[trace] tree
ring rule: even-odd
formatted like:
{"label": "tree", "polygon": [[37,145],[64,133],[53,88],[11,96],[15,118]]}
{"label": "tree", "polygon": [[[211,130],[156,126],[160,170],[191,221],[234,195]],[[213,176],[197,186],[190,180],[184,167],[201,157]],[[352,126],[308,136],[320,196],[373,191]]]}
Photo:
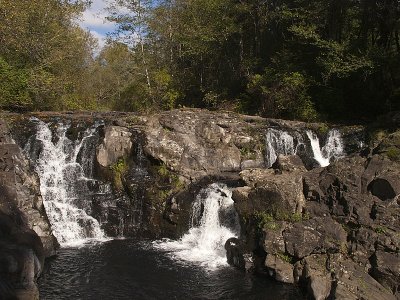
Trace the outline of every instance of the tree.
{"label": "tree", "polygon": [[68,1],[46,0],[31,1],[25,0],[17,1],[5,0],[0,3],[0,57],[3,62],[3,66],[9,65],[3,69],[3,76],[6,76],[5,81],[11,81],[16,72],[22,75],[18,77],[23,79],[23,84],[19,85],[19,93],[14,95],[12,102],[4,91],[0,103],[3,108],[14,109],[66,109],[90,106],[90,99],[83,99],[83,90],[81,78],[86,76],[91,59],[93,41],[89,34],[81,29],[74,21],[84,7],[85,3],[81,1]]}

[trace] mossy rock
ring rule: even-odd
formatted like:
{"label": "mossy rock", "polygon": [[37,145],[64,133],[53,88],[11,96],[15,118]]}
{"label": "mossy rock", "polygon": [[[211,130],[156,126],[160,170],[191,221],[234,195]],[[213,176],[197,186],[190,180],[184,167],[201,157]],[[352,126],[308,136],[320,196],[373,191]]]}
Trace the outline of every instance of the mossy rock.
{"label": "mossy rock", "polygon": [[396,147],[392,146],[393,147],[388,148],[386,152],[386,154],[389,159],[393,161],[400,161],[400,149]]}
{"label": "mossy rock", "polygon": [[395,161],[400,161],[400,130],[395,132],[387,135],[381,142],[377,148],[376,147],[375,153],[379,153],[384,155],[388,157],[390,160]]}
{"label": "mossy rock", "polygon": [[112,173],[112,181],[115,189],[119,191],[123,190],[123,177],[128,170],[129,166],[126,160],[122,158],[120,158],[114,165],[110,166],[110,169]]}

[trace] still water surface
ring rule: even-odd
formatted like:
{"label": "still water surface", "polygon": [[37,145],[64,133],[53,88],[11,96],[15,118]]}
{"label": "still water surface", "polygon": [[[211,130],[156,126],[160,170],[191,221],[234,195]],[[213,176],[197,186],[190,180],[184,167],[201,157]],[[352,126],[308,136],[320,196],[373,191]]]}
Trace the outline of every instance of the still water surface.
{"label": "still water surface", "polygon": [[262,278],[258,278],[241,272],[231,267],[223,267],[210,271],[194,264],[184,263],[174,260],[168,252],[154,248],[151,242],[140,242],[132,240],[112,240],[107,242],[76,248],[65,248],[60,250],[58,256],[48,261],[39,283],[41,299],[94,299],[98,300],[107,299],[268,299],[275,300],[298,299],[302,298],[297,289]]}

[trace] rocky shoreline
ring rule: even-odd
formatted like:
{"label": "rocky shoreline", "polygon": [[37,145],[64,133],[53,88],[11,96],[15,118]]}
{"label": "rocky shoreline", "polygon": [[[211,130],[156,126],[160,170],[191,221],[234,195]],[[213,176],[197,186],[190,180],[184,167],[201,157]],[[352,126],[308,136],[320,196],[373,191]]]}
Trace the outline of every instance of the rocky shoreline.
{"label": "rocky shoreline", "polygon": [[[229,239],[225,245],[229,262],[241,269],[271,277],[281,282],[300,285],[309,299],[399,299],[400,295],[400,173],[400,136],[398,115],[391,116],[385,123],[386,132],[375,130],[373,134],[361,126],[334,126],[341,129],[347,155],[324,168],[318,167],[307,155],[307,144],[302,155],[280,155],[270,169],[266,168],[265,137],[269,127],[287,131],[312,130],[323,140],[327,138],[327,125],[266,119],[224,112],[220,113],[194,109],[183,109],[147,116],[125,113],[73,113],[1,114],[0,148],[2,161],[0,183],[3,197],[0,202],[1,218],[1,278],[10,278],[9,282],[0,282],[3,293],[13,293],[12,288],[16,289],[19,298],[34,299],[39,297],[35,283],[43,267],[44,258],[54,254],[58,246],[50,228],[39,191],[39,180],[22,149],[35,132],[33,117],[55,124],[61,121],[71,124],[68,134],[72,140],[93,123],[101,120],[94,158],[94,177],[100,183],[110,183],[113,191],[106,196],[92,193],[92,215],[100,221],[105,232],[110,236],[120,235],[155,238],[165,237],[178,238],[188,230],[191,203],[200,189],[212,182],[223,181],[233,188],[233,198],[241,223],[241,239]],[[359,143],[360,138],[366,140],[364,145]]]}

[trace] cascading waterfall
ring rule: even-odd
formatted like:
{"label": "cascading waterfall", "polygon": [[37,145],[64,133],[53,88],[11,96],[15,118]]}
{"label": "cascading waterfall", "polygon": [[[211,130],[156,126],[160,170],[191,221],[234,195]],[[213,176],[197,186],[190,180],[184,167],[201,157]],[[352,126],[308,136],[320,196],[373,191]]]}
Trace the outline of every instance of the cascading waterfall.
{"label": "cascading waterfall", "polygon": [[319,166],[325,167],[329,165],[332,159],[336,159],[342,157],[344,154],[344,149],[342,140],[340,132],[336,128],[329,131],[327,140],[325,144],[321,149],[320,143],[317,135],[313,132],[309,130],[306,133],[310,141],[315,160],[321,165]]}
{"label": "cascading waterfall", "polygon": [[35,155],[33,155],[35,167],[40,179],[40,188],[44,204],[53,232],[59,243],[63,246],[74,245],[78,245],[92,239],[101,240],[105,238],[105,236],[98,221],[89,215],[91,211],[90,201],[84,198],[88,196],[89,186],[94,180],[88,178],[92,173],[92,161],[87,152],[94,152],[89,150],[91,144],[90,140],[95,134],[96,126],[87,129],[83,134],[80,140],[74,142],[67,138],[66,134],[69,126],[62,124],[57,124],[56,131],[54,136],[49,126],[36,118],[37,126],[37,131],[36,135],[27,145],[25,150],[28,154],[38,147],[41,150]]}
{"label": "cascading waterfall", "polygon": [[273,128],[269,128],[266,137],[266,164],[267,168],[271,167],[276,160],[279,154],[286,155],[292,155],[296,154],[298,149],[299,145],[303,144],[300,134],[295,138],[287,132],[279,130]]}
{"label": "cascading waterfall", "polygon": [[181,261],[192,262],[200,265],[209,269],[214,269],[223,265],[227,265],[226,253],[224,247],[226,241],[232,237],[237,237],[240,229],[237,215],[233,205],[232,194],[231,190],[224,184],[215,183],[200,191],[200,192],[192,206],[192,210],[191,227],[188,233],[184,235],[181,239],[177,241],[165,240],[153,243],[156,248],[170,252],[174,258]]}

